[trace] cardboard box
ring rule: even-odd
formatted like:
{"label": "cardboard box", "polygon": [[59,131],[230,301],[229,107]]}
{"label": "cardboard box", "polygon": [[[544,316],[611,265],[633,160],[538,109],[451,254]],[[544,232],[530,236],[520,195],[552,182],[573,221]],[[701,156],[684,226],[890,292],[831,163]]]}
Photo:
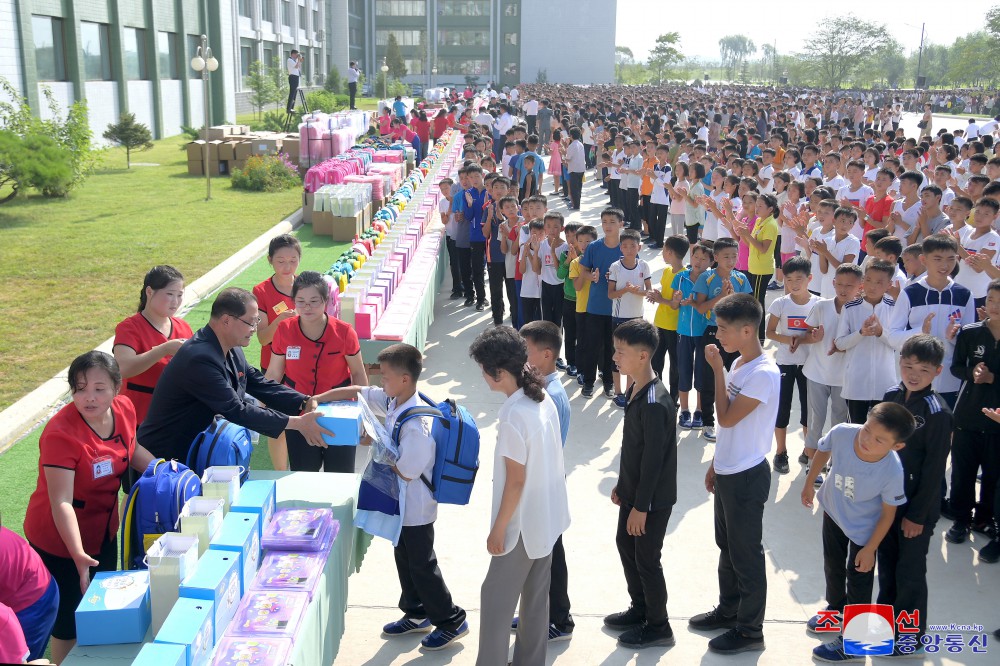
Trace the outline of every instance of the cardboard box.
{"label": "cardboard box", "polygon": [[310,192],[303,192],[302,208],[303,222],[309,224],[313,224],[313,209],[315,201],[315,194]]}
{"label": "cardboard box", "polygon": [[210,548],[199,561],[197,570],[180,585],[179,596],[186,599],[198,599],[210,601],[214,604],[213,629],[213,636],[222,636],[236,612],[240,599],[240,576],[238,555],[230,551],[214,550]]}
{"label": "cardboard box", "polygon": [[209,156],[209,161],[220,161],[220,147],[224,142],[220,140],[212,140],[208,142]]}
{"label": "cardboard box", "polygon": [[253,144],[249,141],[242,141],[233,145],[233,149],[234,155],[233,159],[238,160],[247,160],[253,153]]}
{"label": "cardboard box", "polygon": [[187,649],[182,645],[159,643],[145,643],[131,666],[187,666]]}
{"label": "cardboard box", "polygon": [[252,140],[252,154],[257,155],[276,154],[282,149],[282,139],[274,137],[260,137]]}
{"label": "cardboard box", "polygon": [[300,153],[300,140],[297,135],[295,137],[287,136],[282,139],[282,151],[289,155],[290,158],[293,157],[292,161],[297,163]]}
{"label": "cardboard box", "polygon": [[229,161],[235,159],[234,154],[234,144],[227,141],[222,143],[218,147],[219,161]]}
{"label": "cardboard box", "polygon": [[185,659],[182,663],[186,666],[207,666],[216,641],[213,628],[214,606],[213,602],[203,599],[190,599],[184,598],[177,601],[173,609],[160,630],[156,635],[154,644],[170,644],[183,646]]}
{"label": "cardboard box", "polygon": [[209,548],[219,550],[231,552],[238,556],[240,561],[241,581],[241,595],[247,593],[260,565],[261,555],[261,549],[260,540],[261,536],[260,519],[255,513],[230,512],[225,518],[221,527],[210,543]]}
{"label": "cardboard box", "polygon": [[258,526],[258,535],[262,535],[264,529],[270,523],[276,508],[276,482],[269,480],[249,480],[242,485],[238,498],[232,503],[231,512],[250,513],[257,515],[259,519]]}
{"label": "cardboard box", "polygon": [[165,533],[148,550],[146,559],[149,568],[152,614],[152,627],[154,635],[158,632],[178,598],[178,587],[184,580],[192,575],[198,565],[198,538],[177,533]]}
{"label": "cardboard box", "polygon": [[206,142],[203,140],[196,140],[187,144],[187,151],[188,161],[202,161],[204,158],[204,147]]}
{"label": "cardboard box", "polygon": [[231,505],[239,494],[241,469],[236,466],[213,466],[206,469],[202,477],[202,497],[220,498],[224,500],[224,513],[228,514]]}
{"label": "cardboard box", "polygon": [[223,176],[229,174],[229,161],[222,161],[210,160],[207,169],[213,176]]}
{"label": "cardboard box", "polygon": [[198,537],[198,556],[203,555],[212,539],[218,531],[222,524],[224,515],[224,500],[217,498],[191,497],[183,507],[179,517],[181,534]]}
{"label": "cardboard box", "polygon": [[234,160],[229,162],[229,170],[230,174],[237,169],[241,170],[245,169],[247,161],[245,160]]}
{"label": "cardboard box", "polygon": [[[334,216],[324,211],[323,215],[330,215],[330,221],[331,229],[330,234],[333,240],[338,241],[351,241],[357,236],[363,232],[364,226],[364,211],[362,210],[353,216],[347,217]],[[314,233],[315,231],[315,220],[314,222]]]}
{"label": "cardboard box", "polygon": [[106,645],[143,642],[151,622],[150,589],[150,573],[145,571],[127,572],[100,572],[96,574],[75,613],[77,632],[77,644],[82,645]]}
{"label": "cardboard box", "polygon": [[205,176],[204,163],[199,159],[198,161],[188,161],[188,174],[195,176]]}
{"label": "cardboard box", "polygon": [[362,425],[360,406],[354,401],[340,401],[318,405],[317,411],[322,415],[318,418],[319,425],[333,433],[334,437],[323,436],[328,445],[349,446],[355,446],[359,444]]}

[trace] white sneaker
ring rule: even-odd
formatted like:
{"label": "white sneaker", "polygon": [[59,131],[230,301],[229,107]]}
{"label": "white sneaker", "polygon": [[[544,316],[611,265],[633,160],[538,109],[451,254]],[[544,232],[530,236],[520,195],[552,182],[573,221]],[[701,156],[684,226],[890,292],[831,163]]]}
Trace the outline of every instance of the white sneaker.
{"label": "white sneaker", "polygon": [[707,441],[712,442],[716,442],[716,428],[707,426],[702,429],[702,435]]}

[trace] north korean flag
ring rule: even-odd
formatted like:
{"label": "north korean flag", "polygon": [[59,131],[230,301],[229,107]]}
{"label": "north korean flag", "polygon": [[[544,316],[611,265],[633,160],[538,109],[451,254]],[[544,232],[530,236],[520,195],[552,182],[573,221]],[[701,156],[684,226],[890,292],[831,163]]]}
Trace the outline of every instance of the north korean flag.
{"label": "north korean flag", "polygon": [[789,315],[787,318],[787,329],[790,331],[807,331],[808,329],[805,316],[797,316]]}

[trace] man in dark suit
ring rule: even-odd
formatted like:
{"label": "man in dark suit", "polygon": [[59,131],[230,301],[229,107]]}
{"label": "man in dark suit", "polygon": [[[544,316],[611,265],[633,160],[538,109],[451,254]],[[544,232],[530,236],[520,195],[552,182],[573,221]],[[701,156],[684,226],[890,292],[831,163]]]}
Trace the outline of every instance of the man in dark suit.
{"label": "man in dark suit", "polygon": [[[191,445],[198,433],[208,427],[217,414],[234,423],[274,438],[286,429],[300,431],[310,445],[325,446],[322,435],[330,433],[318,425],[313,398],[268,379],[258,370],[247,363],[242,348],[248,346],[260,320],[257,304],[252,294],[244,289],[228,288],[220,293],[213,304],[209,323],[184,344],[167,366],[156,385],[148,414],[137,434],[137,439],[156,457],[185,461]],[[269,406],[259,406],[248,395]]]}

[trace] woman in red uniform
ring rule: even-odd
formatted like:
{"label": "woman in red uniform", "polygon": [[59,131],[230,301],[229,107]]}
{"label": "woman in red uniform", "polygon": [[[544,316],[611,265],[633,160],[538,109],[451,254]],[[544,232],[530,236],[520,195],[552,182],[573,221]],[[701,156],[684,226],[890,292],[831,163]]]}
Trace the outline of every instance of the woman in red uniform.
{"label": "woman in red uniform", "polygon": [[61,663],[76,641],[75,611],[89,584],[92,571],[114,571],[117,567],[116,535],[119,527],[118,494],[121,478],[128,468],[143,472],[154,457],[136,442],[136,416],[131,400],[119,394],[122,382],[121,372],[113,357],[103,352],[91,351],[73,360],[68,373],[73,402],[61,409],[46,425],[41,435],[37,486],[30,498],[24,523],[24,535],[40,557],[59,587],[59,605],[52,633],[51,650],[53,662]]}
{"label": "woman in red uniform", "polygon": [[[301,245],[297,238],[288,234],[283,234],[272,239],[269,245],[268,260],[274,271],[272,276],[254,287],[253,293],[258,305],[262,320],[257,332],[257,337],[262,347],[261,352],[260,370],[266,373],[270,363],[273,337],[279,325],[296,314],[292,300],[292,287],[301,258]],[[288,469],[288,456],[284,434],[268,439],[269,453],[274,470],[283,471]]]}
{"label": "woman in red uniform", "polygon": [[116,328],[113,352],[116,361],[126,382],[123,394],[131,400],[135,408],[137,424],[145,419],[156,383],[170,359],[192,335],[191,327],[183,320],[173,316],[181,305],[184,288],[183,276],[174,267],[161,265],[152,268],[145,276],[137,313],[120,322]]}
{"label": "woman in red uniform", "polygon": [[411,111],[410,126],[420,139],[420,150],[417,155],[417,163],[423,160],[429,150],[430,138],[430,122],[424,109],[415,109]]}
{"label": "woman in red uniform", "polygon": [[[357,333],[350,325],[325,314],[329,293],[327,284],[318,272],[305,271],[295,279],[292,291],[297,316],[280,324],[274,338],[272,361],[265,377],[283,383],[306,395],[316,395],[335,387],[368,384]],[[293,471],[354,472],[355,448],[347,446],[312,447],[297,431],[286,431],[289,460]]]}

